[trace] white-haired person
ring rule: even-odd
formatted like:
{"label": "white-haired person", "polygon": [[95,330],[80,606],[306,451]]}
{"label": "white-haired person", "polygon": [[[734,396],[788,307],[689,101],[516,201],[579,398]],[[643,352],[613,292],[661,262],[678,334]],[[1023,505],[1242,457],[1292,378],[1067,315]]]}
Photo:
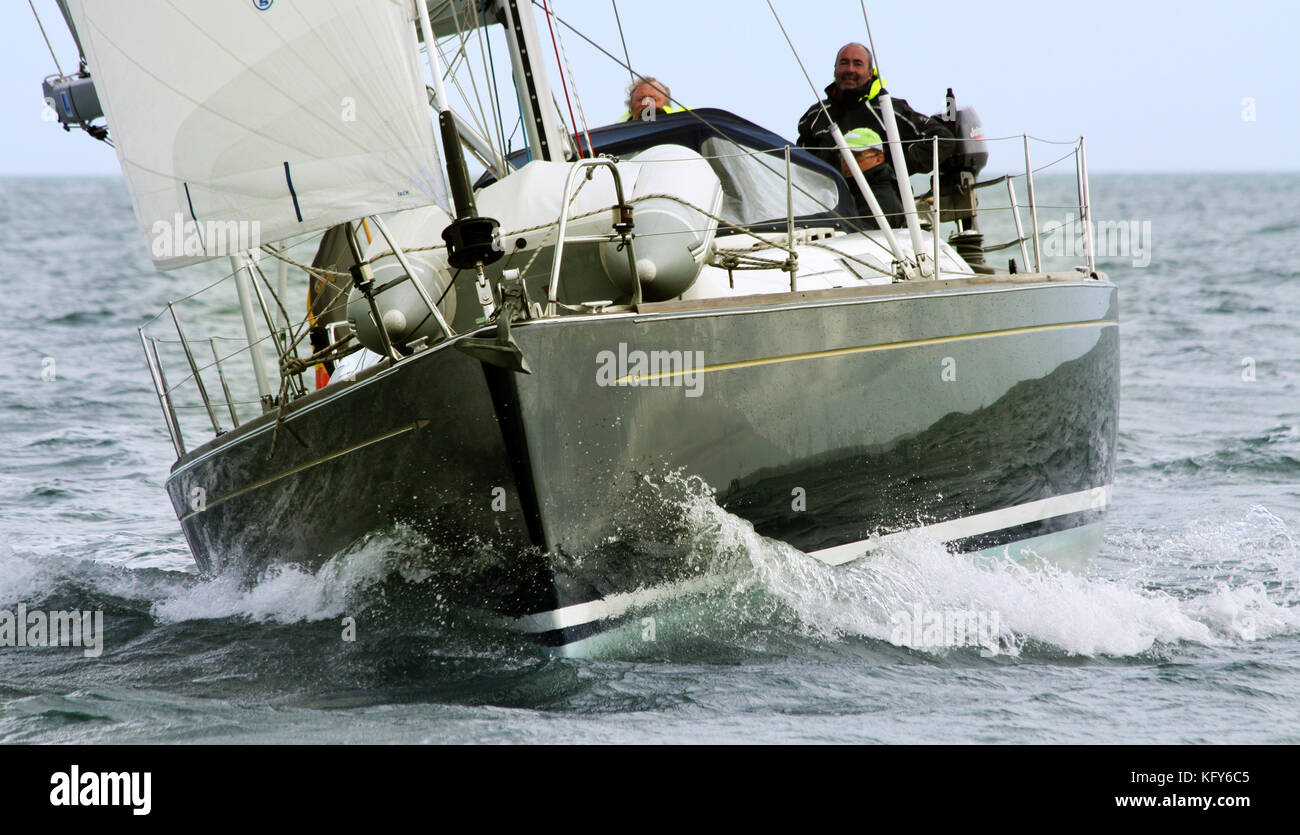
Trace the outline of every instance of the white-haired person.
{"label": "white-haired person", "polygon": [[618,121],[627,122],[635,118],[644,121],[653,121],[659,116],[683,112],[686,108],[673,105],[670,91],[667,85],[652,76],[638,76],[628,88],[626,105],[627,111]]}

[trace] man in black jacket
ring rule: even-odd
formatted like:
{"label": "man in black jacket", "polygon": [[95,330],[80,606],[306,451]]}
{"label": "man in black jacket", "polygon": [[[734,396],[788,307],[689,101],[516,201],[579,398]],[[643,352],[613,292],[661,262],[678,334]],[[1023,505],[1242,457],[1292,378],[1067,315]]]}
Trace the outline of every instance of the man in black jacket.
{"label": "man in black jacket", "polygon": [[[841,159],[826,115],[827,111],[846,136],[859,128],[873,131],[881,137],[887,136],[878,98],[885,91],[884,82],[873,65],[870,51],[860,43],[850,43],[837,53],[834,83],[826,88],[827,98],[809,109],[800,120],[798,143],[837,168],[841,167]],[[952,139],[954,134],[939,120],[917,113],[903,99],[893,98],[892,102],[900,138],[910,175],[932,171],[933,148],[929,142],[910,141],[931,138]],[[901,227],[907,225],[893,167],[889,162],[872,162],[870,169],[864,168],[864,176],[893,227]],[[865,200],[859,192],[853,178],[848,176],[863,228],[876,228]],[[953,153],[954,143],[940,141],[940,163]],[[860,165],[862,160],[876,158],[858,154]]]}

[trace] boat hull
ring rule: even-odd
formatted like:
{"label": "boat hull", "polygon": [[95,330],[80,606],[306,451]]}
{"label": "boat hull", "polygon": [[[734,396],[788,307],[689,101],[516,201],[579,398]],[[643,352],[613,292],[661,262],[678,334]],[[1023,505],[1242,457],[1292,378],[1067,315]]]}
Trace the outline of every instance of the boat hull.
{"label": "boat hull", "polygon": [[1117,296],[1109,281],[968,279],[643,307],[633,314],[569,317],[524,323],[512,331],[534,373],[525,376],[482,364],[447,344],[294,403],[277,422],[269,417],[221,437],[178,462],[167,488],[200,568],[253,575],[274,561],[316,566],[368,533],[405,522],[453,548],[496,555],[474,563],[481,576],[457,584],[467,603],[497,612],[545,645],[576,651],[644,605],[702,587],[701,567],[670,548],[638,547],[645,527],[669,529],[679,520],[663,485],[695,476],[715,490],[720,505],[756,528],[832,565],[862,558],[879,538],[925,526],[956,551],[1032,548],[1075,564],[1096,552],[1113,470],[1118,394]]}

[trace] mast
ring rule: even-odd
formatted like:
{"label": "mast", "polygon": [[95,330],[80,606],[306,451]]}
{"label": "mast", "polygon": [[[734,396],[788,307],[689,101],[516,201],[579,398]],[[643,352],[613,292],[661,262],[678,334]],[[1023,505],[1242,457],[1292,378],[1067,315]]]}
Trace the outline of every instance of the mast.
{"label": "mast", "polygon": [[559,127],[554,110],[551,105],[552,95],[533,13],[526,3],[522,10],[519,0],[497,0],[507,38],[517,93],[525,112],[523,122],[533,159],[563,162],[566,133]]}

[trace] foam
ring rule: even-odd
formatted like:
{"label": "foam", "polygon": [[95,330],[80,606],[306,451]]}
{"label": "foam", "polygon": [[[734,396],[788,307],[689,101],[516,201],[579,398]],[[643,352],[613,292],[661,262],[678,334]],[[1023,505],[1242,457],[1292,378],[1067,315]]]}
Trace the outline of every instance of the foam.
{"label": "foam", "polygon": [[1071,655],[1129,657],[1184,643],[1215,645],[1254,640],[1300,631],[1293,585],[1296,564],[1294,544],[1284,523],[1265,509],[1254,507],[1242,522],[1216,525],[1191,523],[1175,538],[1176,550],[1190,550],[1212,571],[1215,556],[1244,556],[1252,573],[1265,575],[1274,589],[1267,591],[1262,581],[1221,580],[1207,591],[1157,588],[1145,579],[1160,567],[1161,550],[1142,549],[1128,555],[1133,570],[1115,578],[1094,571],[1080,576],[1047,565],[1033,568],[1010,561],[951,554],[920,531],[879,546],[871,556],[840,567],[827,566],[783,543],[760,537],[749,524],[700,497],[688,515],[708,531],[720,552],[742,548],[751,566],[748,583],[780,601],[795,617],[806,635],[829,641],[855,635],[889,642],[894,635],[899,614],[915,610],[996,612],[1000,623],[999,652],[1016,654],[1031,641]]}
{"label": "foam", "polygon": [[336,555],[314,572],[295,565],[273,566],[250,588],[237,577],[221,576],[180,589],[156,601],[151,610],[154,617],[162,623],[241,617],[260,622],[293,623],[332,619],[346,612],[358,593],[383,579],[389,570],[388,554],[396,542],[398,535],[367,537],[359,546]]}

